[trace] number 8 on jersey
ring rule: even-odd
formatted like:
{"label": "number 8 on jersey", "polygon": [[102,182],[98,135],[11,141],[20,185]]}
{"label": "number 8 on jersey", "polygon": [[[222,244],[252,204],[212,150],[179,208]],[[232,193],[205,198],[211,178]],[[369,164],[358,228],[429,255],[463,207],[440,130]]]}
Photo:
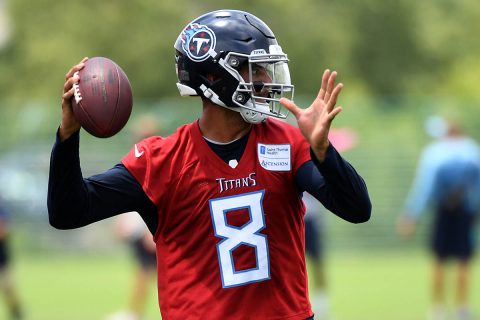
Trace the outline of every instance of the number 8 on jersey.
{"label": "number 8 on jersey", "polygon": [[[217,244],[217,250],[222,280],[222,286],[225,288],[266,280],[270,278],[270,263],[268,253],[267,237],[259,232],[265,228],[264,214],[262,204],[263,202],[264,190],[255,192],[242,194],[229,197],[210,199],[210,208],[215,235],[224,239]],[[256,268],[244,270],[235,270],[232,252],[241,245],[251,246],[255,249],[256,261]],[[251,220],[240,228],[227,224],[226,214],[231,211],[239,210],[242,209],[247,209]]]}

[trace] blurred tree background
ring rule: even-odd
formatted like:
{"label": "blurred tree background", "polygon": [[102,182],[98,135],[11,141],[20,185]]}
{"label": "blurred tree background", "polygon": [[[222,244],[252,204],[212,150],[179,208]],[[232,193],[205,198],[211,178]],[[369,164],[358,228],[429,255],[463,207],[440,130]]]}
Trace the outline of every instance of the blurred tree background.
{"label": "blurred tree background", "polygon": [[[197,99],[179,98],[175,83],[173,43],[184,25],[204,12],[225,7],[249,11],[263,19],[274,31],[291,61],[290,67],[298,101],[303,106],[313,99],[319,87],[323,70],[327,67],[337,69],[345,86],[340,103],[345,109],[335,122],[336,127],[351,127],[359,133],[359,147],[344,154],[365,178],[372,197],[374,209],[372,222],[362,227],[351,226],[335,219],[330,222],[336,246],[392,247],[399,244],[394,232],[394,221],[403,204],[420,149],[429,139],[423,129],[424,121],[432,114],[450,114],[463,121],[467,131],[476,138],[480,138],[480,129],[477,125],[479,113],[479,97],[477,85],[480,72],[480,42],[476,39],[480,24],[480,2],[476,0],[404,0],[394,1],[366,0],[362,1],[328,0],[203,1],[110,0],[58,1],[0,0],[0,149],[0,157],[5,172],[10,166],[30,175],[26,177],[5,178],[5,189],[14,196],[14,191],[33,188],[32,194],[40,192],[41,204],[33,207],[38,220],[46,225],[45,195],[49,153],[60,118],[60,100],[65,72],[85,56],[106,56],[117,62],[129,76],[134,92],[134,109],[131,120],[120,134],[110,139],[97,139],[82,133],[82,157],[85,175],[103,170],[115,164],[129,149],[133,141],[131,130],[136,117],[148,113],[158,117],[165,135],[178,125],[196,118],[201,110]],[[38,236],[28,233],[35,245],[39,246]],[[38,187],[31,181],[40,173]]]}

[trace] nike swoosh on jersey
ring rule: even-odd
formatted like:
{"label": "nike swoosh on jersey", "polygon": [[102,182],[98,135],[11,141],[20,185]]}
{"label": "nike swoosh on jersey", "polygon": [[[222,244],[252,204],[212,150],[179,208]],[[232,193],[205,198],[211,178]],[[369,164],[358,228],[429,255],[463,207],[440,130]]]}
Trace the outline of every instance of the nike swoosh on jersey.
{"label": "nike swoosh on jersey", "polygon": [[141,150],[140,152],[138,148],[136,143],[135,145],[134,148],[135,157],[137,158],[141,157],[144,153],[143,149],[142,152]]}

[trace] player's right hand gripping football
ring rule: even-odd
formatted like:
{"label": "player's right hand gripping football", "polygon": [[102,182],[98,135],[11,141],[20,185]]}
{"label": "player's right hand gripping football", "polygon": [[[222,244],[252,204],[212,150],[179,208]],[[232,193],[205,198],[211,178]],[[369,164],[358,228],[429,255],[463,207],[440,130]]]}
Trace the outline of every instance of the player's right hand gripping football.
{"label": "player's right hand gripping football", "polygon": [[68,138],[74,133],[80,130],[81,125],[77,120],[74,115],[72,107],[72,98],[74,94],[74,90],[73,85],[78,83],[79,79],[78,75],[73,75],[78,71],[82,69],[85,65],[85,62],[89,59],[85,56],[78,64],[73,66],[66,74],[64,88],[62,98],[62,114],[61,123],[59,131],[59,135],[62,142],[63,141]]}

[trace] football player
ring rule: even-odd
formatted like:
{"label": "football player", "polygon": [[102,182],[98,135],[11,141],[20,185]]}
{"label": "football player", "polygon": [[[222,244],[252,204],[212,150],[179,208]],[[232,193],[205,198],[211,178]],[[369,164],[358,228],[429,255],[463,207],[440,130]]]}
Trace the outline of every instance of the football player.
{"label": "football player", "polygon": [[[366,222],[370,217],[371,205],[365,183],[350,164],[342,158],[328,140],[328,134],[332,121],[342,109],[335,104],[343,85],[334,83],[338,73],[328,70],[324,72],[319,94],[309,108],[301,109],[292,102],[294,87],[291,83],[287,59],[274,34],[264,22],[250,13],[233,10],[221,10],[207,13],[189,23],[181,32],[174,44],[179,91],[183,96],[199,96],[203,107],[200,119],[182,127],[168,137],[153,136],[136,143],[120,162],[110,170],[86,179],[82,177],[79,158],[79,124],[71,110],[72,85],[79,80],[73,74],[84,66],[85,59],[67,73],[62,100],[62,119],[51,159],[48,202],[50,224],[56,228],[65,229],[77,228],[128,211],[138,211],[154,236],[157,251],[158,285],[158,298],[163,319],[313,319],[307,288],[302,192],[307,191],[338,216],[352,223]],[[286,119],[286,108],[296,117],[299,129],[278,119]]]}

